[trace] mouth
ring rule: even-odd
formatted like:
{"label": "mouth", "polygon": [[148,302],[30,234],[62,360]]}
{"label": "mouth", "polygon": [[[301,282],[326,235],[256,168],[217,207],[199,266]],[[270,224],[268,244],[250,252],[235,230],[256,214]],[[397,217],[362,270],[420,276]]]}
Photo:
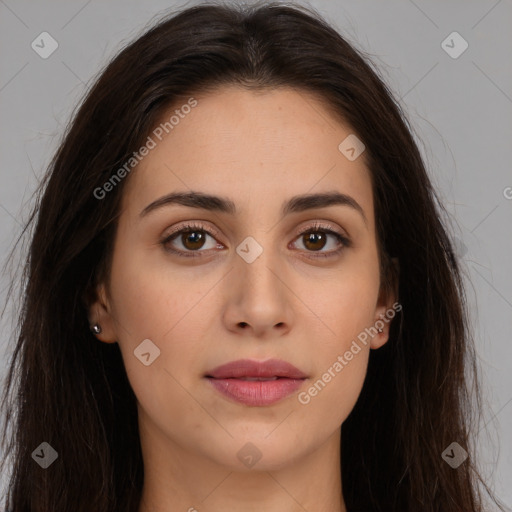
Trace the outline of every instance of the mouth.
{"label": "mouth", "polygon": [[217,391],[230,400],[250,406],[266,406],[278,402],[298,390],[306,379],[307,375],[286,361],[274,359],[261,362],[247,359],[230,362],[206,373],[205,377]]}

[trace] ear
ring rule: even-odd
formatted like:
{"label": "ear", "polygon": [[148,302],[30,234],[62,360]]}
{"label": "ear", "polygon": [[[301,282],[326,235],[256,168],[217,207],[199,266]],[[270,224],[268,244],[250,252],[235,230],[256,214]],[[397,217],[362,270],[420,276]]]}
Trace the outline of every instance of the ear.
{"label": "ear", "polygon": [[384,275],[382,280],[373,324],[377,329],[381,328],[383,332],[378,332],[372,339],[370,345],[372,349],[378,349],[388,341],[391,322],[397,311],[402,309],[401,305],[397,302],[398,298],[399,282],[399,263],[398,258],[394,257],[389,260],[386,271],[386,275]]}
{"label": "ear", "polygon": [[103,283],[96,288],[95,298],[89,306],[88,309],[88,316],[90,327],[97,323],[101,328],[101,332],[98,334],[92,333],[101,341],[107,343],[116,343],[116,338],[114,324],[114,320],[111,306],[106,289]]}

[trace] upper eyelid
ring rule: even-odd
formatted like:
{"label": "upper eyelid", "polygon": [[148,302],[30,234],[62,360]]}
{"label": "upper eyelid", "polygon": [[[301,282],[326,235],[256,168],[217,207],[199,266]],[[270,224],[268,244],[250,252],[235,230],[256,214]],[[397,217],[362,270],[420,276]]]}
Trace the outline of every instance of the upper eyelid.
{"label": "upper eyelid", "polygon": [[[211,236],[215,236],[216,237],[220,236],[220,231],[205,224],[202,223],[205,221],[189,221],[183,223],[176,228],[174,228],[170,231],[163,235],[164,240],[172,237],[188,229],[190,230],[195,229],[204,231]],[[198,225],[195,228],[194,225]]]}

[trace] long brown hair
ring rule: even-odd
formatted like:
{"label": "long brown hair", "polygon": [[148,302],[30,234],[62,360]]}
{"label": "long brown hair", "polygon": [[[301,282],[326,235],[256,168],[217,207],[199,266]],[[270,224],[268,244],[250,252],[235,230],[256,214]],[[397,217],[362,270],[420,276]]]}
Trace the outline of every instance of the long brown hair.
{"label": "long brown hair", "polygon": [[[90,333],[87,312],[95,285],[108,275],[122,192],[128,177],[117,184],[104,200],[94,194],[141,145],[166,110],[180,98],[227,84],[236,84],[247,89],[291,87],[318,95],[366,145],[365,155],[371,173],[381,262],[397,257],[400,263],[399,300],[403,309],[392,322],[388,344],[371,353],[366,381],[356,406],[342,426],[342,466],[344,498],[349,511],[435,512],[483,512],[481,485],[493,496],[478,472],[470,444],[471,421],[481,406],[474,349],[468,326],[464,288],[452,242],[442,220],[445,211],[432,186],[405,115],[365,54],[355,49],[311,8],[276,3],[238,7],[209,2],[169,14],[119,53],[100,74],[76,112],[38,190],[37,200],[22,233],[32,228],[30,246],[21,281],[23,302],[2,406],[6,412],[3,443],[13,465],[6,506],[11,512],[90,512],[137,511],[144,477],[137,419],[136,401],[127,378],[118,345],[101,343]],[[32,452],[44,441],[58,452],[58,459],[46,471],[33,461]],[[454,470],[440,455],[454,441],[470,452],[469,458]],[[469,388],[465,370],[470,372],[475,386]],[[471,402],[471,390],[475,391],[476,402]]]}

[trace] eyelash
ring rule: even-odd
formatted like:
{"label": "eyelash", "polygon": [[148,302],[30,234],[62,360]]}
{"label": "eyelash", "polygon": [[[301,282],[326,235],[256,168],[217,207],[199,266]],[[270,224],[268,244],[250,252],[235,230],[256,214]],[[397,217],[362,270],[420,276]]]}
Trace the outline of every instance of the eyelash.
{"label": "eyelash", "polygon": [[[184,257],[201,257],[200,252],[208,252],[203,250],[191,251],[184,251],[171,248],[167,244],[183,233],[198,231],[205,232],[213,238],[219,236],[215,230],[206,228],[203,224],[190,223],[180,227],[179,229],[174,231],[169,235],[165,236],[160,242],[166,251]],[[351,247],[351,241],[346,237],[333,230],[332,226],[328,224],[323,225],[315,222],[315,224],[306,228],[297,234],[297,238],[307,233],[315,233],[319,232],[333,235],[342,244],[340,248],[326,253],[318,253],[310,256],[314,258],[326,258],[338,256],[345,248]],[[310,253],[315,251],[306,251]]]}

